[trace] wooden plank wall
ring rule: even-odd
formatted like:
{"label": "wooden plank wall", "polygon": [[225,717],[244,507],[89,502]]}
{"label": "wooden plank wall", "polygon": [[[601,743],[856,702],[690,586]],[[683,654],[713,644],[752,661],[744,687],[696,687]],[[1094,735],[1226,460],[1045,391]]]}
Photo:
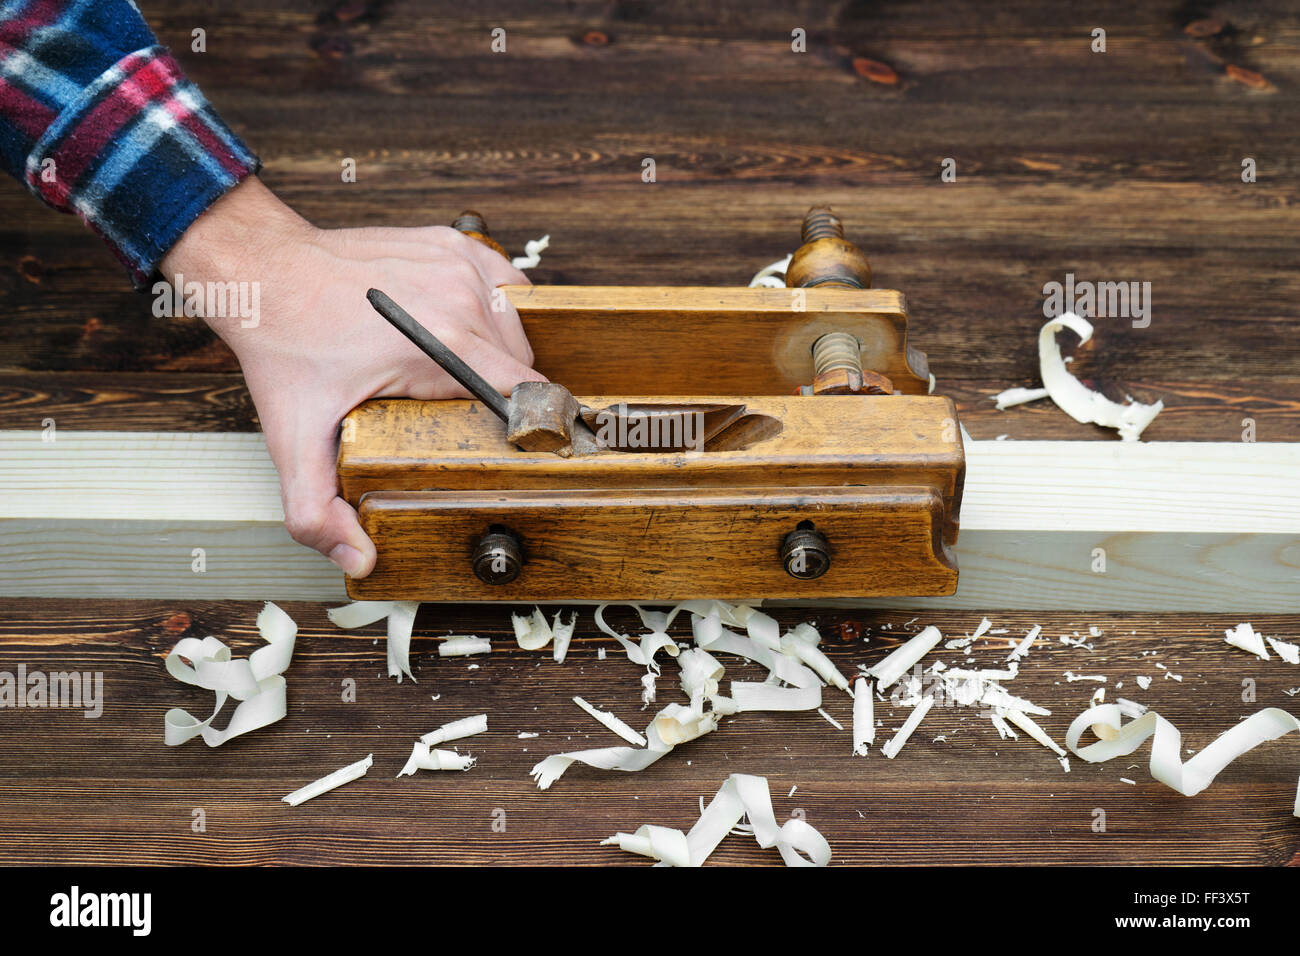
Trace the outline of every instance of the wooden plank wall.
{"label": "wooden plank wall", "polygon": [[[1300,345],[1291,330],[1300,309],[1296,85],[1300,19],[1291,3],[954,4],[931,0],[905,3],[639,2],[338,3],[286,0],[235,6],[144,0],[144,12],[227,120],[263,157],[266,182],[321,226],[445,224],[465,206],[479,209],[512,252],[546,232],[554,242],[533,281],[576,284],[738,284],[797,245],[798,220],[811,202],[832,202],[873,261],[877,285],[905,292],[920,347],[975,438],[1110,438],[1110,433],[1074,423],[1048,403],[997,414],[985,396],[1008,386],[1036,384],[1035,330],[1042,324],[1042,287],[1072,271],[1079,279],[1151,281],[1152,320],[1145,330],[1118,320],[1099,321],[1099,342],[1077,369],[1106,387],[1170,406],[1147,433],[1151,440],[1239,440],[1242,417],[1256,418],[1260,441],[1300,439]],[[250,430],[256,421],[231,355],[198,320],[155,320],[98,241],[71,218],[54,215],[11,184],[0,195],[0,428],[36,427],[48,415],[64,426],[169,430]],[[1190,20],[1217,16],[1231,24],[1219,38],[1193,39],[1182,29]],[[874,83],[853,69],[863,56],[892,66],[897,84]],[[1227,78],[1225,63],[1257,71],[1276,87],[1264,92]],[[507,53],[489,53],[490,29],[507,29]],[[792,29],[807,30],[808,53],[790,52]],[[206,29],[207,53],[189,52],[193,28]],[[1258,182],[1241,183],[1242,158],[1256,159]],[[1107,52],[1091,53],[1091,30],[1107,29]],[[357,160],[357,182],[341,183],[342,158]],[[643,158],[656,159],[657,183],[641,182]],[[956,160],[957,182],[938,178],[945,157]]]}

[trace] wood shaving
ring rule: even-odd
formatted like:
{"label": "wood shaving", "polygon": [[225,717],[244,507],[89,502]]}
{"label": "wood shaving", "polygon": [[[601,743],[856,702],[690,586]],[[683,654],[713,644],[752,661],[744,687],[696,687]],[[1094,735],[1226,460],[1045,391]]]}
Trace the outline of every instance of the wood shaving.
{"label": "wood shaving", "polygon": [[1004,410],[1011,407],[1049,397],[1048,389],[1044,388],[1011,387],[991,397],[996,403],[997,410]]}
{"label": "wood shaving", "polygon": [[610,712],[597,709],[580,696],[573,696],[573,702],[608,729],[629,742],[640,747],[645,747],[647,743],[646,738]]}
{"label": "wood shaving", "polygon": [[843,725],[833,718],[822,708],[818,708],[818,713],[829,723],[838,730],[842,730],[844,729]]}
{"label": "wood shaving", "polygon": [[571,640],[575,630],[578,613],[573,611],[567,623],[562,620],[562,612],[557,611],[554,617],[552,628],[553,638],[553,658],[556,663],[563,663],[566,657]]}
{"label": "wood shaving", "polygon": [[1270,637],[1265,638],[1268,643],[1283,661],[1292,664],[1300,664],[1300,646]]}
{"label": "wood shaving", "polygon": [[[255,650],[245,659],[232,659],[230,648],[216,637],[182,638],[167,655],[164,665],[170,675],[183,683],[213,691],[216,699],[215,708],[209,717],[201,721],[182,708],[171,708],[164,716],[164,741],[167,746],[178,746],[200,735],[209,747],[220,746],[230,739],[279,721],[287,713],[287,685],[282,675],[290,664],[296,643],[297,625],[283,610],[267,601],[257,619],[257,628],[266,645]],[[218,731],[211,725],[231,697],[239,701],[225,730]]]}
{"label": "wood shaving", "polygon": [[[1103,762],[1133,753],[1148,739],[1152,740],[1149,768],[1154,778],[1184,796],[1191,797],[1206,789],[1223,769],[1234,760],[1263,743],[1300,729],[1300,720],[1286,711],[1275,708],[1266,708],[1242,720],[1184,763],[1181,759],[1182,736],[1175,726],[1152,710],[1124,725],[1119,707],[1111,704],[1090,708],[1075,718],[1066,734],[1067,745],[1074,754],[1090,762]],[[1116,731],[1116,737],[1079,748],[1079,740],[1086,728],[1099,723],[1108,725]],[[1292,813],[1300,818],[1300,785],[1298,785]]]}
{"label": "wood shaving", "polygon": [[448,723],[424,735],[420,738],[423,743],[431,746],[475,735],[486,732],[488,728],[487,714],[480,714]]}
{"label": "wood shaving", "polygon": [[873,710],[873,694],[874,688],[870,680],[858,676],[854,683],[853,732],[853,754],[865,757],[869,747],[875,740],[875,724]]}
{"label": "wood shaving", "polygon": [[933,695],[927,695],[912,711],[904,723],[891,739],[882,746],[881,753],[889,759],[893,759],[906,743],[921,721],[934,705],[935,699]]}
{"label": "wood shaving", "polygon": [[387,618],[387,644],[386,651],[388,676],[398,678],[399,684],[404,674],[414,680],[409,663],[410,643],[414,622],[419,606],[419,602],[386,601],[362,601],[327,610],[327,617],[337,626],[344,629],[353,629],[371,624]]}
{"label": "wood shaving", "polygon": [[410,758],[396,776],[413,775],[419,769],[434,771],[469,770],[475,765],[475,758],[450,751],[431,748],[429,744],[422,740],[415,742]]}
{"label": "wood shaving", "polygon": [[1264,660],[1271,660],[1262,637],[1255,631],[1249,622],[1238,625],[1234,628],[1225,630],[1225,639],[1228,644],[1253,654]]}
{"label": "wood shaving", "polygon": [[[726,836],[735,833],[753,836],[762,848],[777,848],[787,866],[826,866],[831,858],[831,849],[824,837],[803,819],[791,818],[778,827],[766,778],[735,773],[729,777],[689,832],[646,824],[633,833],[618,833],[603,841],[600,845],[615,845],[624,850],[653,858],[663,865],[680,866],[701,866]],[[743,818],[749,822],[746,828],[738,826]]]}
{"label": "wood shaving", "polygon": [[882,690],[887,689],[895,683],[940,642],[942,636],[937,627],[930,626],[925,628],[875,665],[866,669],[867,674],[876,678],[878,688]]}
{"label": "wood shaving", "polygon": [[1090,340],[1094,331],[1091,323],[1070,311],[1047,322],[1039,333],[1039,351],[1040,373],[1044,387],[1056,405],[1081,424],[1093,423],[1117,429],[1122,440],[1135,442],[1164,406],[1162,400],[1150,405],[1134,402],[1121,405],[1088,388],[1070,373],[1062,359],[1056,334],[1061,328],[1069,328],[1080,336],[1080,346]]}
{"label": "wood shaving", "polygon": [[539,650],[551,643],[553,635],[552,629],[545,616],[536,606],[531,615],[512,615],[512,624],[517,644],[522,649],[528,651]]}
{"label": "wood shaving", "polygon": [[366,758],[335,771],[281,798],[291,806],[295,806],[364,776],[373,763],[373,754],[368,754]]}
{"label": "wood shaving", "polygon": [[1041,626],[1035,625],[1007,656],[1006,660],[1011,661],[1016,661],[1024,658],[1028,654],[1037,638],[1041,632]]}
{"label": "wood shaving", "polygon": [[472,636],[447,636],[439,646],[438,652],[441,657],[452,657],[473,655],[491,652],[491,644],[489,639]]}

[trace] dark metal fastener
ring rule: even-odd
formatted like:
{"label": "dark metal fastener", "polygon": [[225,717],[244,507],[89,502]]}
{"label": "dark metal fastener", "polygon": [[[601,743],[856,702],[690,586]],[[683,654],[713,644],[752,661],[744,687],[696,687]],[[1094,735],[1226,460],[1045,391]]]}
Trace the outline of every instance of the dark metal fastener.
{"label": "dark metal fastener", "polygon": [[810,580],[820,577],[829,569],[831,561],[830,547],[825,535],[815,529],[810,522],[803,522],[784,537],[779,551],[784,569],[792,577],[802,580]]}
{"label": "dark metal fastener", "polygon": [[519,576],[524,560],[520,543],[516,535],[508,529],[498,529],[494,528],[482,537],[474,551],[472,561],[475,574],[481,580],[490,585],[500,585],[512,582]]}

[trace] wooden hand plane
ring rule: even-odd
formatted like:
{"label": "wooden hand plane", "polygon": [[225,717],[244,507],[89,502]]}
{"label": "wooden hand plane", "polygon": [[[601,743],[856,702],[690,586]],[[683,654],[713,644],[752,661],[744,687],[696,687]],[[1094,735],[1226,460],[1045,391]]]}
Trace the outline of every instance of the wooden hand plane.
{"label": "wooden hand plane", "polygon": [[[356,407],[343,422],[337,462],[342,494],[356,509],[379,554],[371,576],[346,582],[351,597],[366,600],[545,602],[583,600],[664,602],[698,598],[745,600],[952,594],[958,581],[954,556],[965,463],[955,403],[933,394],[924,355],[907,344],[907,314],[901,293],[872,289],[869,263],[828,208],[813,208],[803,222],[802,243],[786,270],[786,288],[504,286],[535,351],[535,367],[559,385],[524,384],[508,398],[492,393],[477,401],[374,400]],[[465,213],[453,225],[501,252],[477,214]],[[406,334],[432,356],[429,333],[411,319]],[[372,290],[371,301],[390,319],[402,309]]]}

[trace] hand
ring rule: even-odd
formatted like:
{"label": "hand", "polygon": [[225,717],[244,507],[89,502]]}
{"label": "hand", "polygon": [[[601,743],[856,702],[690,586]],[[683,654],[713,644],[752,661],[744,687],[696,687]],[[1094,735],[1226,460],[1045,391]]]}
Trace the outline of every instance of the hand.
{"label": "hand", "polygon": [[384,290],[504,395],[521,381],[546,381],[530,367],[534,358],[515,309],[504,299],[504,311],[493,311],[491,297],[496,285],[529,283],[525,275],[494,251],[448,227],[320,230],[296,215],[253,176],[229,192],[197,219],[162,262],[162,274],[170,283],[179,272],[185,281],[246,283],[245,300],[258,306],[251,317],[227,307],[227,316],[206,315],[207,321],[237,355],[279,476],[287,528],[294,539],[321,552],[355,579],[369,575],[375,563],[375,547],[360,527],[355,510],[337,494],[336,459],[338,428],[345,414],[367,398],[405,396],[425,400],[468,396],[466,391],[373,310],[364,296],[370,287]]}

